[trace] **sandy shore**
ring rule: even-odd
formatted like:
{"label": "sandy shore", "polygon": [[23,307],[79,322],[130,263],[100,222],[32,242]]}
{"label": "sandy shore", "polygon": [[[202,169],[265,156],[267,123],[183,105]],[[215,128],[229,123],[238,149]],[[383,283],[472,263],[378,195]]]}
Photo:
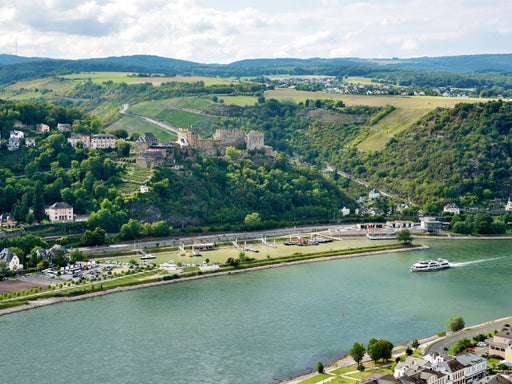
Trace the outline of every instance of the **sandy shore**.
{"label": "sandy shore", "polygon": [[31,301],[27,304],[0,310],[0,316],[32,309],[54,304],[81,300],[121,292],[169,284],[173,284],[188,281],[194,280],[234,274],[251,272],[273,268],[317,262],[321,262],[339,259],[368,256],[371,255],[384,254],[428,249],[428,246],[419,246],[412,248],[404,248],[388,250],[358,253],[303,260],[287,262],[276,264],[234,270],[228,271],[205,274],[190,277],[147,283],[142,283],[137,285],[124,287],[119,287],[103,291],[99,291],[72,297],[55,297]]}

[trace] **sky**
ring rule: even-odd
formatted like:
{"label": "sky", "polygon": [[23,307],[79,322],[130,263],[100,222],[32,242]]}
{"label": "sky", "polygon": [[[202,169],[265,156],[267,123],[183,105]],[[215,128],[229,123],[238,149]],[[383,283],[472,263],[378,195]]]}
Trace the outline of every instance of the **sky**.
{"label": "sky", "polygon": [[93,0],[0,0],[0,53],[32,57],[45,57],[69,59],[92,58],[141,54],[154,55],[203,63],[228,63],[245,59],[268,58],[325,58],[344,57],[377,58],[436,56],[494,53],[512,53],[512,0],[307,0]]}

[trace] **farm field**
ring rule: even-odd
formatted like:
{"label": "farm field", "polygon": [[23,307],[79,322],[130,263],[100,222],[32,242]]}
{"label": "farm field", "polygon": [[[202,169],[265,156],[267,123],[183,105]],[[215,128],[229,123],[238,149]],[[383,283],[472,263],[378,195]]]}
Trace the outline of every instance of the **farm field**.
{"label": "farm field", "polygon": [[75,81],[85,81],[90,79],[94,83],[101,83],[109,81],[116,83],[124,82],[128,84],[150,83],[156,86],[158,86],[165,82],[194,82],[203,81],[206,85],[219,84],[227,84],[237,82],[237,80],[231,79],[211,77],[191,76],[178,76],[156,77],[140,77],[133,73],[119,72],[83,72],[81,73],[62,76],[63,78]]}
{"label": "farm field", "polygon": [[325,99],[342,100],[347,106],[364,105],[378,107],[382,107],[388,105],[392,105],[396,107],[413,108],[421,108],[434,109],[438,107],[452,107],[459,103],[473,103],[490,101],[489,99],[471,98],[460,98],[421,96],[385,96],[363,95],[356,95],[338,94],[323,92],[317,92],[301,91],[289,89],[277,89],[268,91],[264,94],[266,98],[273,98],[283,100],[289,99],[298,102],[308,99]]}
{"label": "farm field", "polygon": [[246,106],[251,106],[257,103],[257,97],[249,96],[222,96],[221,99],[223,99],[225,104],[230,104],[239,106],[243,107]]}

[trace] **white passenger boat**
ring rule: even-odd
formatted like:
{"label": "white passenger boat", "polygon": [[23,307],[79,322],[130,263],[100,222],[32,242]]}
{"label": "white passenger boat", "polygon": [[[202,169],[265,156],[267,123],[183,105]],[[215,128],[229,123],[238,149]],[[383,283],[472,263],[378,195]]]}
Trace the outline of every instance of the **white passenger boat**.
{"label": "white passenger boat", "polygon": [[445,259],[440,258],[433,260],[421,260],[417,262],[410,267],[410,272],[423,272],[436,271],[450,268],[450,263]]}

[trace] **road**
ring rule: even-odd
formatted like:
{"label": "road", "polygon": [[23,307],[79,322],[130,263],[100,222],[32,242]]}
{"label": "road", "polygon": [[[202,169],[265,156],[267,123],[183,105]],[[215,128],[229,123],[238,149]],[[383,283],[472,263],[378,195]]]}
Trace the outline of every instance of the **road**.
{"label": "road", "polygon": [[436,352],[442,355],[446,355],[448,351],[444,350],[449,348],[463,338],[470,338],[479,334],[491,332],[495,330],[501,330],[505,323],[509,323],[512,322],[512,317],[506,317],[508,318],[503,318],[464,328],[463,330],[456,333],[452,335],[442,339],[440,341],[436,342],[428,347],[427,348],[429,352]]}

